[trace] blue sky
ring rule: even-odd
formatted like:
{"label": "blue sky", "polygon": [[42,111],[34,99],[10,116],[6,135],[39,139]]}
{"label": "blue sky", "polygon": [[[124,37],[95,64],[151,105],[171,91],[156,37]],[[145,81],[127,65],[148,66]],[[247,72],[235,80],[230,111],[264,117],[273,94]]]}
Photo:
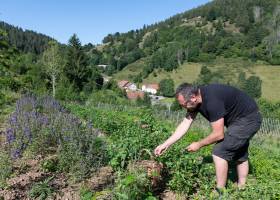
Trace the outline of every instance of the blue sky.
{"label": "blue sky", "polygon": [[128,0],[67,0],[0,0],[0,21],[4,21],[10,24],[45,34],[57,39],[59,42],[66,43],[72,34],[76,33],[83,44],[90,42],[94,44],[101,43],[103,38],[109,33],[122,32],[126,32],[133,29],[139,29],[145,24],[150,24],[161,21],[176,14],[209,2],[211,0],[140,0],[136,1]]}

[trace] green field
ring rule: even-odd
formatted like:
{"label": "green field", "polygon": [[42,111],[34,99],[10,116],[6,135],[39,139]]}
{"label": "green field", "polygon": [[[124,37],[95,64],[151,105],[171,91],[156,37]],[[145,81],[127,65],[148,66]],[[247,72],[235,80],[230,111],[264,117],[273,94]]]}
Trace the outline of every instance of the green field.
{"label": "green field", "polygon": [[254,72],[260,77],[263,82],[262,87],[262,97],[274,101],[280,101],[280,66],[260,65],[254,67]]}
{"label": "green field", "polygon": [[144,59],[141,59],[133,63],[128,65],[121,71],[113,75],[113,78],[117,80],[123,80],[123,79],[132,81],[134,76],[138,75],[141,71],[142,73],[142,69],[144,65]]}
{"label": "green field", "polygon": [[[280,90],[275,89],[280,87],[280,66],[275,66],[263,64],[254,64],[250,62],[239,59],[220,59],[212,63],[205,64],[199,63],[190,63],[186,62],[177,69],[171,72],[156,69],[155,73],[151,73],[147,78],[143,80],[143,83],[159,83],[161,79],[169,78],[173,79],[175,83],[175,87],[184,82],[192,82],[196,80],[200,72],[201,66],[205,65],[209,66],[211,71],[219,70],[227,80],[231,80],[236,81],[239,71],[244,71],[247,76],[254,75],[259,76],[262,81],[262,97],[268,100],[273,101],[280,101]],[[143,66],[144,60],[140,60],[131,64],[126,67],[121,71],[114,75],[114,78],[118,80],[125,79],[132,81],[134,76],[141,72]]]}

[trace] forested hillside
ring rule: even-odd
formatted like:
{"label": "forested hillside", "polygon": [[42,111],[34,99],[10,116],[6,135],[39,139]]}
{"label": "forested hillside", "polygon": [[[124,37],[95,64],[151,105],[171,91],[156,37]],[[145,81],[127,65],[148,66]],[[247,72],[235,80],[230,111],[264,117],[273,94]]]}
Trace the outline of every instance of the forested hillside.
{"label": "forested hillside", "polygon": [[30,53],[39,54],[43,52],[47,47],[49,41],[54,40],[54,39],[46,35],[39,33],[37,33],[31,30],[23,30],[22,28],[13,26],[2,21],[0,21],[0,29],[4,30],[8,35],[7,39],[10,45],[14,46],[19,50],[25,53]]}
{"label": "forested hillside", "polygon": [[138,82],[145,78],[156,68],[161,68],[167,71],[171,71],[179,66],[185,61],[194,62],[208,62],[214,60],[218,57],[232,58],[241,57],[255,62],[259,60],[275,65],[280,63],[279,29],[280,15],[279,2],[276,0],[260,1],[248,0],[216,0],[207,4],[174,16],[164,21],[152,25],[146,26],[138,30],[132,30],[126,33],[116,33],[107,35],[103,40],[103,44],[91,51],[91,55],[93,64],[108,64],[107,73],[112,74],[123,69],[127,65],[141,58],[146,58],[142,66],[142,72],[134,77],[134,81]]}

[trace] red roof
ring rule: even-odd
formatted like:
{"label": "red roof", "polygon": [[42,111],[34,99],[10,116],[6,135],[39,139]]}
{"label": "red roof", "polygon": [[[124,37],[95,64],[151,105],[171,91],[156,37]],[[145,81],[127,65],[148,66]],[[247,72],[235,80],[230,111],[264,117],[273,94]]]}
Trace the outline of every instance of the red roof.
{"label": "red roof", "polygon": [[130,82],[126,80],[122,80],[118,82],[118,86],[121,88],[123,88]]}
{"label": "red roof", "polygon": [[142,91],[127,91],[127,95],[128,99],[133,99],[142,98],[143,100],[144,96],[144,92]]}

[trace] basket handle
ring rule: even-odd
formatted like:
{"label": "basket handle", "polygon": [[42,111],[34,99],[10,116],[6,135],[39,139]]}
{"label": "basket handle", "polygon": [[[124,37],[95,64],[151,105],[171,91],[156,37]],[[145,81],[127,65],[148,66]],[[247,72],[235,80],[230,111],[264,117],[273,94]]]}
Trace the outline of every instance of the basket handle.
{"label": "basket handle", "polygon": [[149,149],[144,148],[143,150],[142,148],[139,154],[140,157],[145,151],[148,155],[149,155],[151,160],[155,160],[155,157],[154,156]]}

